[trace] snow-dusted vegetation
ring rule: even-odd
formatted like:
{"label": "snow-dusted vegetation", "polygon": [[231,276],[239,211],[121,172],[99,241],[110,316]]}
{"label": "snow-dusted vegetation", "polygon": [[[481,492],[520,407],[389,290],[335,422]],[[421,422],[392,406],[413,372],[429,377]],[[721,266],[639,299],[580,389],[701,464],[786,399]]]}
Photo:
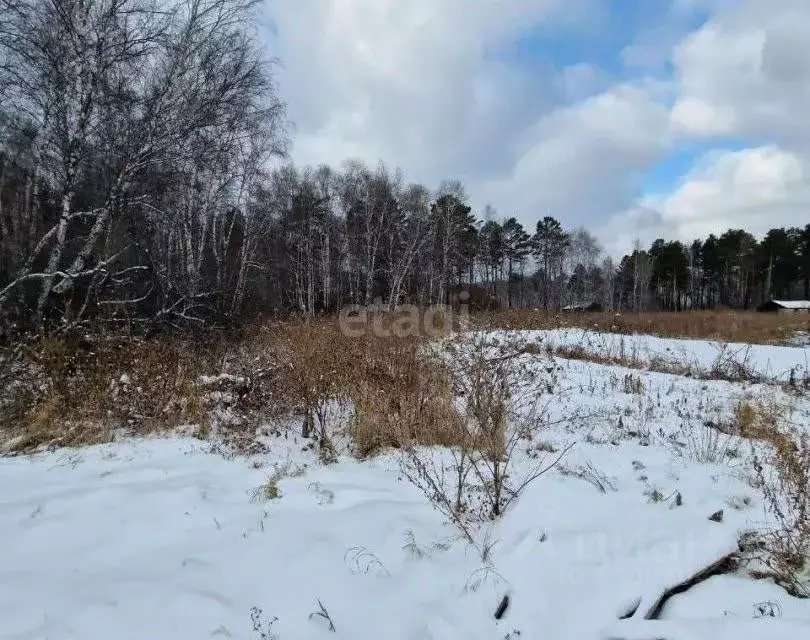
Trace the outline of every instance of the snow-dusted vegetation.
{"label": "snow-dusted vegetation", "polygon": [[[4,635],[15,638],[369,638],[660,638],[798,638],[810,631],[807,570],[810,461],[805,433],[810,422],[810,400],[803,390],[781,380],[715,379],[593,361],[560,357],[544,345],[547,336],[529,332],[480,332],[451,336],[431,345],[374,347],[384,354],[363,370],[363,384],[349,383],[340,369],[316,372],[322,386],[307,385],[304,364],[319,366],[336,355],[309,332],[295,328],[276,353],[311,340],[308,356],[283,365],[289,397],[309,388],[313,394],[274,417],[223,422],[223,405],[238,414],[238,396],[249,397],[256,373],[221,371],[198,378],[196,388],[211,399],[200,412],[219,425],[215,433],[192,425],[162,438],[111,436],[114,441],[83,447],[51,446],[0,460],[0,529],[4,541],[0,609]],[[404,378],[401,371],[415,368],[417,355],[434,374],[429,390]],[[712,354],[711,343],[670,341],[670,353]],[[115,375],[113,388],[136,385],[137,373]],[[444,424],[444,432],[411,430],[418,421]],[[653,353],[658,342],[638,335],[633,342]],[[371,409],[375,394],[396,399],[396,410],[378,399]],[[368,443],[372,422],[380,439]],[[361,350],[371,358],[373,339]]]}

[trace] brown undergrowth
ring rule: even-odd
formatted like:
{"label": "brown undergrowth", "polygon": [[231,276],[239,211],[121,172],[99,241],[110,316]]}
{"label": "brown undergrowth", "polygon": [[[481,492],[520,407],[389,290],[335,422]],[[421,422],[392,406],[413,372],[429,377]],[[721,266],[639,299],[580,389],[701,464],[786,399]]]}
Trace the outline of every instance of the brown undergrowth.
{"label": "brown undergrowth", "polygon": [[[546,347],[547,353],[564,359],[584,361],[598,364],[618,366],[625,368],[710,380],[723,380],[731,382],[762,382],[762,378],[751,365],[749,351],[747,347],[741,355],[723,344],[710,366],[702,367],[696,362],[692,363],[670,360],[657,356],[644,360],[635,355],[609,354],[590,349],[583,345]],[[797,382],[793,380],[788,384],[789,388],[800,391],[807,386],[807,380],[803,379]]]}
{"label": "brown undergrowth", "polygon": [[[382,448],[415,441],[424,444],[453,444],[455,437],[451,385],[436,359],[425,348],[426,336],[384,337],[371,330],[357,338],[342,333],[336,319],[327,317],[257,323],[239,330],[193,334],[174,333],[146,338],[122,334],[90,333],[73,336],[38,336],[0,350],[0,451],[23,452],[40,447],[78,446],[108,441],[119,435],[146,435],[193,424],[198,437],[233,435],[251,439],[260,424],[297,416],[302,420],[301,435],[310,439],[326,460],[334,458],[330,432],[336,407],[347,407],[351,416],[346,429],[359,456],[371,455]],[[395,314],[382,314],[377,326],[387,330],[400,318]],[[436,329],[441,330],[442,317],[435,317]]]}
{"label": "brown undergrowth", "polygon": [[222,345],[215,342],[199,343],[188,337],[142,339],[125,336],[104,336],[84,335],[67,337],[39,337],[28,341],[23,349],[6,354],[6,367],[14,371],[14,385],[5,385],[1,392],[0,435],[6,443],[5,448],[14,451],[24,451],[41,445],[58,446],[74,446],[108,441],[118,432],[139,435],[162,431],[170,426],[205,423],[203,391],[197,383],[199,376],[210,372],[220,358]]}
{"label": "brown undergrowth", "polygon": [[[345,403],[354,410],[347,429],[359,457],[369,456],[386,447],[399,447],[414,440],[425,445],[452,445],[457,440],[450,382],[439,361],[430,354],[427,338],[423,335],[397,336],[370,331],[359,337],[346,336],[332,319],[321,319],[299,324],[286,324],[279,327],[271,340],[281,351],[286,370],[280,383],[284,406],[303,414],[302,433],[314,432],[320,444],[328,447],[329,410],[336,404]],[[397,316],[392,314],[379,319],[385,333]]]}

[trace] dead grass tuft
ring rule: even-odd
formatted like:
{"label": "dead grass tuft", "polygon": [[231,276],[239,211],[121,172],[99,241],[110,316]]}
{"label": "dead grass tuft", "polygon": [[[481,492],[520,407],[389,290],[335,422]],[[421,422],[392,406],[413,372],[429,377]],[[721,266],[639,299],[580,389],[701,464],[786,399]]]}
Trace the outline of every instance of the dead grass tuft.
{"label": "dead grass tuft", "polygon": [[623,390],[625,394],[632,394],[639,395],[644,393],[645,388],[641,377],[631,374],[626,374],[623,378]]}
{"label": "dead grass tuft", "polygon": [[[366,334],[358,337],[346,336],[332,319],[318,319],[302,324],[287,324],[278,328],[273,338],[283,362],[283,375],[279,385],[283,407],[302,416],[302,436],[315,436],[321,448],[332,446],[328,426],[335,423],[333,412],[351,409],[353,413],[347,429],[359,457],[367,457],[389,447],[399,448],[414,441],[422,445],[453,445],[458,443],[458,432],[450,382],[438,358],[432,356],[425,337]],[[396,321],[395,316],[386,316],[388,324]]]}
{"label": "dead grass tuft", "polygon": [[359,456],[365,457],[387,447],[401,448],[407,444],[455,446],[461,444],[461,432],[458,415],[454,407],[451,381],[447,371],[438,358],[432,356],[420,340],[392,339],[376,339],[366,345],[365,356],[356,369],[351,392],[356,415],[349,430]]}
{"label": "dead grass tuft", "polygon": [[775,403],[762,398],[757,398],[756,400],[748,399],[739,401],[733,409],[730,431],[746,439],[760,441],[770,444],[778,443],[781,447],[790,439],[778,429],[778,424],[784,419],[784,408]]}

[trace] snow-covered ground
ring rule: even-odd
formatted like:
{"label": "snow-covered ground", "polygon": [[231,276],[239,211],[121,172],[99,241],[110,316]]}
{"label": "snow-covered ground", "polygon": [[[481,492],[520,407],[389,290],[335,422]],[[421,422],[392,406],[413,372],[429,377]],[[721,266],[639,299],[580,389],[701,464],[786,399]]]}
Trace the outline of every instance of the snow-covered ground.
{"label": "snow-covered ground", "polygon": [[[220,638],[296,640],[342,638],[347,640],[646,639],[690,640],[810,637],[810,601],[794,599],[768,581],[754,581],[737,574],[715,577],[671,601],[658,621],[639,620],[664,590],[737,547],[740,532],[761,527],[766,513],[746,467],[747,444],[727,438],[700,451],[701,438],[714,434],[706,424],[723,422],[738,399],[763,392],[789,403],[793,422],[810,425],[810,403],[773,388],[697,379],[536,355],[526,355],[553,382],[537,391],[551,419],[570,418],[538,433],[516,464],[530,465],[538,450],[574,445],[559,466],[530,486],[501,520],[475,530],[476,541],[493,543],[486,562],[404,477],[395,452],[362,463],[347,457],[324,468],[295,436],[266,438],[269,452],[249,458],[224,456],[211,450],[211,444],[188,438],[136,441],[0,460],[0,637],[12,639],[181,639]],[[276,467],[286,471],[277,494],[263,488]],[[506,594],[511,600],[501,621],[492,615]],[[618,618],[636,604],[640,613],[627,621]],[[321,603],[335,628],[319,615]],[[723,509],[720,523],[708,518]],[[583,469],[599,472],[590,481]]]}
{"label": "snow-covered ground", "polygon": [[580,348],[589,354],[607,358],[624,360],[644,365],[656,363],[689,367],[693,373],[705,375],[716,369],[732,372],[736,364],[765,380],[788,382],[792,372],[795,379],[801,380],[810,375],[810,345],[798,342],[796,346],[753,345],[737,343],[683,339],[662,338],[645,335],[628,335],[595,331],[584,329],[560,329],[542,331],[524,332],[551,349],[561,349]]}

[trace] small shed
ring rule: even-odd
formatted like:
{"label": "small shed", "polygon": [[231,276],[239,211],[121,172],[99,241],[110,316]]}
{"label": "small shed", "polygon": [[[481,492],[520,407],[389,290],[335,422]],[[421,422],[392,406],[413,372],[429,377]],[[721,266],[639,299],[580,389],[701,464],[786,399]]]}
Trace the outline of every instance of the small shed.
{"label": "small shed", "polygon": [[779,300],[771,300],[759,306],[757,310],[761,312],[792,313],[810,313],[810,301],[804,300],[793,300],[789,301]]}
{"label": "small shed", "polygon": [[567,312],[581,313],[590,312],[600,312],[604,309],[601,304],[597,302],[592,301],[590,302],[584,302],[576,303],[562,307],[562,311]]}

